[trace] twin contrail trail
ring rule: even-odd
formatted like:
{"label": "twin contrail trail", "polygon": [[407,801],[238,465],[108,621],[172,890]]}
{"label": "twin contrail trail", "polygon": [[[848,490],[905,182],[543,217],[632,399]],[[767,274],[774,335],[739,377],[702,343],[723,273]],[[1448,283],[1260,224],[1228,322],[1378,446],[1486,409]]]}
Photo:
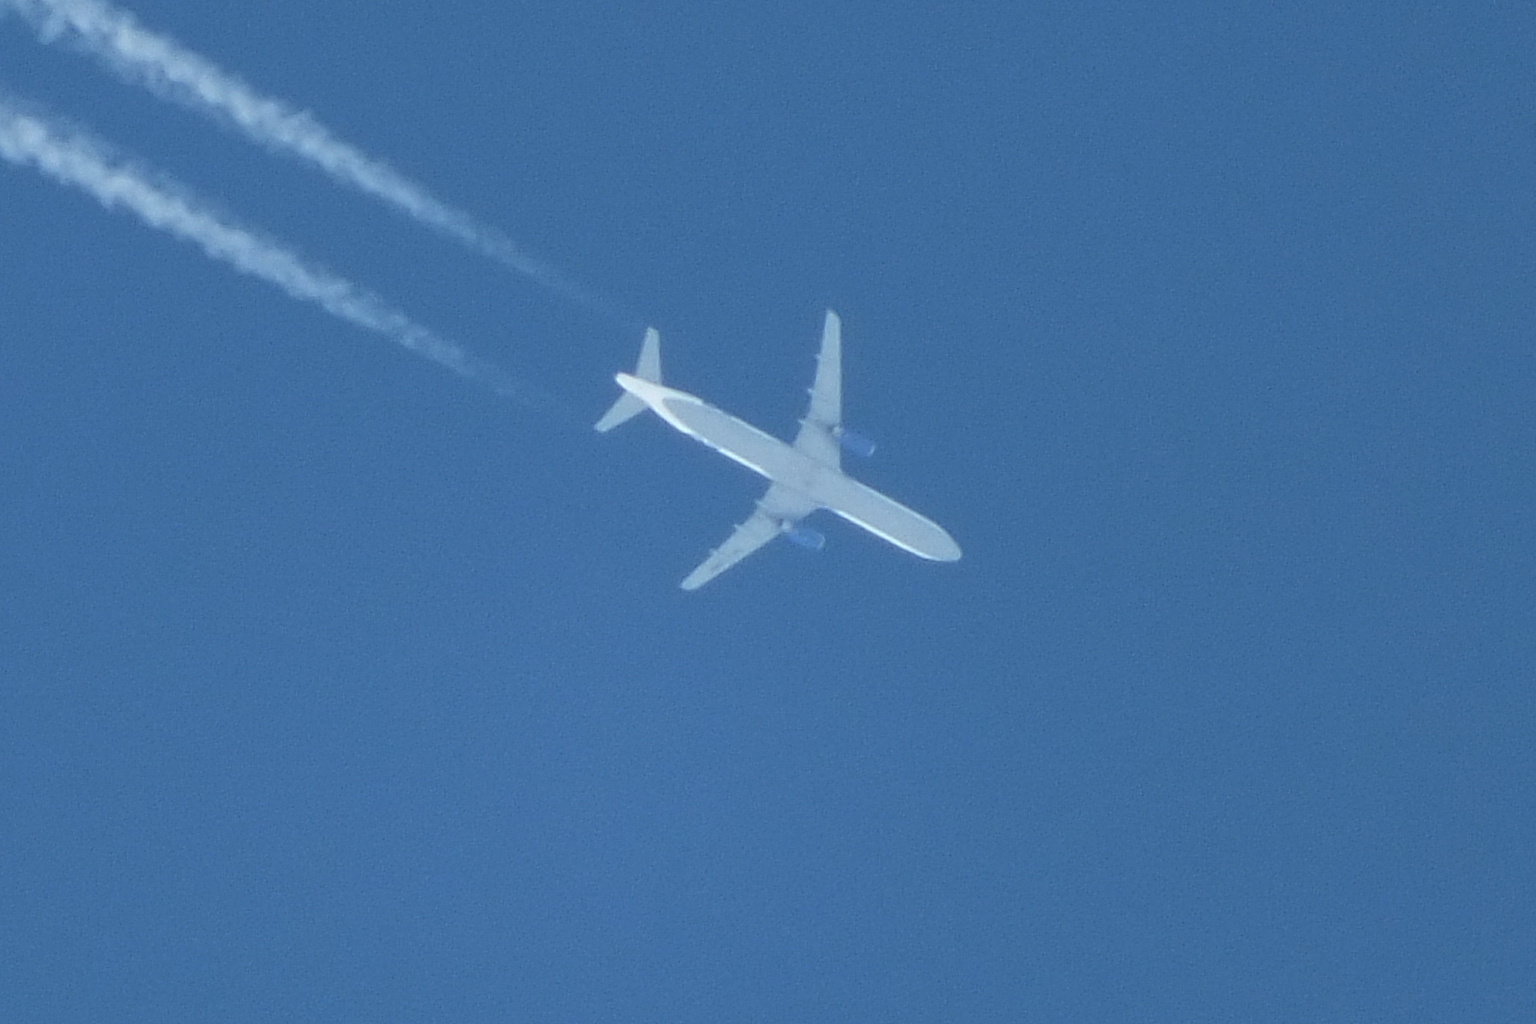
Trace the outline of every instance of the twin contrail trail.
{"label": "twin contrail trail", "polygon": [[442,201],[420,185],[340,138],[308,113],[256,92],[243,81],[168,37],[143,28],[132,15],[97,0],[0,0],[0,11],[10,8],[32,24],[44,42],[63,42],[89,54],[127,80],[143,85],[155,94],[204,113],[266,147],[311,164],[341,184],[371,196],[430,229],[488,257],[563,297],[610,316],[617,315],[609,304],[544,263],[522,252],[507,236]]}
{"label": "twin contrail trail", "polygon": [[383,336],[409,350],[525,404],[540,405],[546,400],[499,369],[413,321],[378,297],[330,271],[306,262],[284,246],[220,215],[179,186],[132,163],[80,131],[0,99],[0,157],[17,166],[34,168],[53,180],[80,189],[110,209],[126,209],[149,226],[196,245],[210,257],[277,286],[291,297],[314,304],[336,317]]}

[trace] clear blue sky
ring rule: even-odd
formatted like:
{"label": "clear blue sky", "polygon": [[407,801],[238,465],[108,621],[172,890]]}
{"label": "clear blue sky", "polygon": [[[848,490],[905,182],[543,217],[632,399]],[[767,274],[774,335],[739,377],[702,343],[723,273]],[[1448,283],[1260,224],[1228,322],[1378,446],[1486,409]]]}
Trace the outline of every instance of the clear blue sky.
{"label": "clear blue sky", "polygon": [[858,474],[950,528],[967,555],[952,567],[919,562],[831,518],[821,555],[777,544],[691,596],[675,584],[750,510],[759,482],[650,419],[601,439],[590,430],[640,343],[636,327],[573,305],[333,185],[0,20],[0,86],[84,125],[556,397],[548,419],[278,293],[32,172],[0,164],[0,1011],[6,1022],[523,1021],[551,1022],[1528,1021],[1536,1018],[1536,534],[1536,201],[1536,4],[1525,2],[730,4],[134,0],[138,17],[321,119],[663,333],[668,379],[784,436],[800,414],[823,309],[844,315],[848,423],[882,443]]}

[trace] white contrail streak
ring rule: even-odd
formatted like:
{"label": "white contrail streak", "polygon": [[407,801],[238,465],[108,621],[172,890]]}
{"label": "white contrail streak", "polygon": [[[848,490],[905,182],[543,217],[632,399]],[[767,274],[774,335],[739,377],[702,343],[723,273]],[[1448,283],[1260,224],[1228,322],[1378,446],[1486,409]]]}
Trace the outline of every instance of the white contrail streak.
{"label": "white contrail streak", "polygon": [[0,97],[0,157],[15,165],[34,168],[57,182],[79,188],[110,209],[126,209],[149,226],[196,245],[210,257],[277,286],[293,298],[315,304],[332,315],[380,335],[459,374],[532,406],[542,404],[541,398],[500,370],[412,321],[378,297],[327,270],[307,263],[283,246],[217,214],[175,184],[150,174],[83,134],[37,114],[25,112]]}
{"label": "white contrail streak", "polygon": [[0,12],[9,7],[32,24],[44,42],[65,42],[96,58],[127,80],[141,84],[157,95],[207,114],[266,147],[310,163],[343,184],[371,196],[438,233],[471,248],[564,297],[609,315],[615,315],[609,304],[522,251],[508,237],[438,199],[420,185],[338,137],[308,113],[261,94],[231,74],[168,37],[143,28],[132,15],[98,0],[0,0]]}

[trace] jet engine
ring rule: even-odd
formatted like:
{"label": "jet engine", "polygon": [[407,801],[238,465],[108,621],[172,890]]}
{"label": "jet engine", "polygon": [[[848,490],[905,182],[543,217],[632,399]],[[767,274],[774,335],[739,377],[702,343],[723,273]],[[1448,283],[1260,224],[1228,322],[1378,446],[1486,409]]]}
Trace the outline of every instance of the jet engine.
{"label": "jet engine", "polygon": [[839,429],[836,434],[838,442],[843,449],[859,457],[864,458],[870,457],[876,449],[876,445],[874,441],[860,434],[847,430]]}
{"label": "jet engine", "polygon": [[809,550],[819,551],[825,546],[826,540],[825,536],[816,530],[798,523],[785,529],[785,536],[795,544]]}

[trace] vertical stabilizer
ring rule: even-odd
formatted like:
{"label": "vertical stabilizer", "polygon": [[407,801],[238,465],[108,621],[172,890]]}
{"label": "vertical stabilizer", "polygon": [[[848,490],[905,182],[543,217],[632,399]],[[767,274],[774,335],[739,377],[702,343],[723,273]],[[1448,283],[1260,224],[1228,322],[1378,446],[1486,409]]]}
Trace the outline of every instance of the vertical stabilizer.
{"label": "vertical stabilizer", "polygon": [[648,328],[644,340],[634,376],[652,383],[662,383],[659,346],[659,332],[654,328]]}
{"label": "vertical stabilizer", "polygon": [[[659,331],[648,327],[633,376],[652,383],[661,383],[661,376]],[[600,432],[607,432],[627,421],[647,408],[644,402],[626,390],[595,425],[595,429]]]}

